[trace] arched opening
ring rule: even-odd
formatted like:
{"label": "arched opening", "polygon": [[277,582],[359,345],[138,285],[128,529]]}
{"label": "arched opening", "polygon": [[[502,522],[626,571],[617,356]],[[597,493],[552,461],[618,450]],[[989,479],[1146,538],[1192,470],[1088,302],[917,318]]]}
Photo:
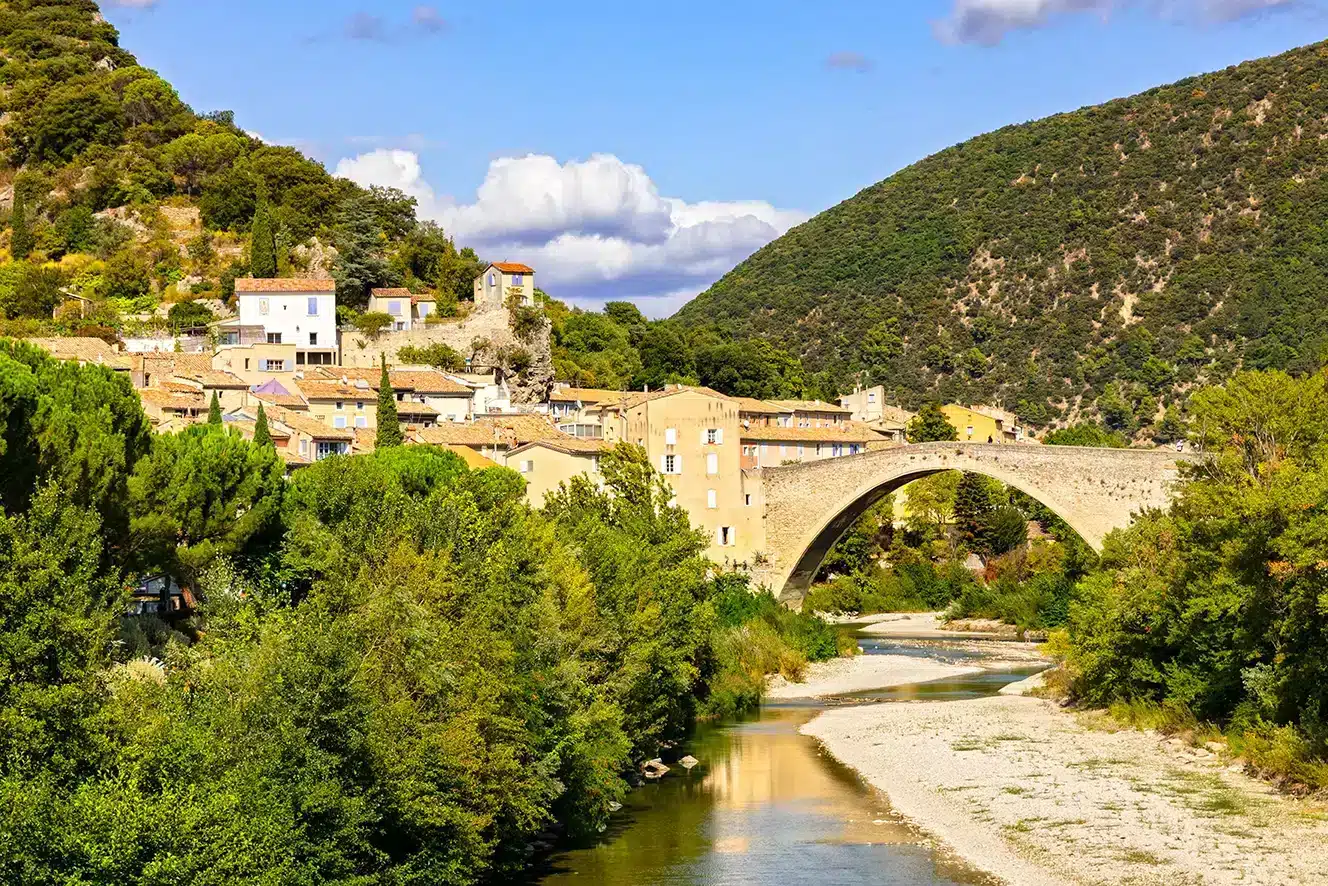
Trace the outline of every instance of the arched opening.
{"label": "arched opening", "polygon": [[985,471],[966,471],[962,469],[948,467],[923,469],[902,473],[885,480],[853,498],[824,523],[803,550],[784,584],[781,597],[786,600],[800,600],[812,588],[823,562],[834,547],[867,511],[883,499],[918,480],[952,471],[959,473],[973,473],[993,479],[1039,503],[1083,539],[1085,535],[1036,489],[1026,488],[1025,484],[1014,482],[1008,477]]}

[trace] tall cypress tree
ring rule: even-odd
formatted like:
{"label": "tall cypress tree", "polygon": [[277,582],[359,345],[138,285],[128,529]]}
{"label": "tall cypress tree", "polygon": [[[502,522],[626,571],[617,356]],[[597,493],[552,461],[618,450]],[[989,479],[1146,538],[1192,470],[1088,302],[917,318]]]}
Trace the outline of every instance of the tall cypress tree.
{"label": "tall cypress tree", "polygon": [[260,403],[258,409],[253,438],[254,443],[260,446],[275,445],[270,432],[264,406]]}
{"label": "tall cypress tree", "polygon": [[377,428],[375,445],[377,449],[403,445],[404,435],[400,425],[394,392],[391,385],[385,357],[383,354],[377,413]]}
{"label": "tall cypress tree", "polygon": [[277,276],[278,268],[275,234],[268,201],[265,193],[260,193],[251,228],[251,273],[254,278],[272,278]]}
{"label": "tall cypress tree", "polygon": [[14,191],[12,218],[11,254],[15,261],[22,261],[32,251],[34,244],[26,209],[26,200],[23,189],[16,187]]}
{"label": "tall cypress tree", "polygon": [[222,415],[217,392],[213,391],[209,409],[208,419],[207,423],[212,426],[220,426],[223,424]]}
{"label": "tall cypress tree", "polygon": [[992,493],[991,481],[978,474],[964,473],[957,486],[954,508],[955,525],[959,535],[970,551],[985,557],[993,551],[989,534],[989,521],[997,506]]}

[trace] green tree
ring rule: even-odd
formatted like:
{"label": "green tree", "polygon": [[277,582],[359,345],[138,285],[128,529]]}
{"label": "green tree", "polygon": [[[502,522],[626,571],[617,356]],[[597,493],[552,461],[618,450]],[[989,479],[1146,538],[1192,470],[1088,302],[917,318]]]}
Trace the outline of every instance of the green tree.
{"label": "green tree", "polygon": [[689,343],[677,328],[665,323],[656,323],[647,329],[638,345],[641,367],[631,382],[633,388],[648,387],[658,389],[669,383],[691,383],[695,381],[695,358]]}
{"label": "green tree", "polygon": [[262,447],[273,446],[274,442],[271,435],[264,406],[261,402],[258,407],[253,436],[253,441],[255,445]]}
{"label": "green tree", "polygon": [[16,187],[14,193],[11,221],[11,255],[16,261],[25,259],[31,252],[34,246],[34,240],[31,232],[26,203],[25,189]]}
{"label": "green tree", "polygon": [[958,432],[941,411],[937,403],[926,403],[909,423],[906,429],[906,434],[910,443],[920,443],[942,441],[958,441]]}
{"label": "green tree", "polygon": [[255,556],[280,539],[280,516],[285,468],[273,448],[245,440],[241,435],[210,425],[194,425],[180,432],[156,437],[150,455],[138,463],[129,482],[131,523],[135,561],[144,567],[165,569],[182,581],[193,581],[203,567],[215,558]]}
{"label": "green tree", "polygon": [[983,556],[990,556],[993,552],[988,531],[988,522],[997,505],[992,481],[982,475],[971,473],[963,473],[956,489],[954,508],[954,522],[960,540],[973,552]]}
{"label": "green tree", "polygon": [[176,331],[206,326],[215,320],[215,316],[209,307],[198,301],[188,301],[174,303],[167,313],[167,321]]}
{"label": "green tree", "polygon": [[1095,447],[1104,448],[1125,448],[1129,443],[1121,434],[1110,431],[1093,422],[1083,422],[1050,432],[1043,441],[1048,445]]}
{"label": "green tree", "polygon": [[418,347],[407,345],[398,349],[397,355],[399,363],[410,364],[428,365],[447,371],[457,371],[465,368],[465,358],[453,348],[441,341],[432,344]]}
{"label": "green tree", "polygon": [[369,312],[356,315],[353,321],[355,328],[362,334],[370,338],[377,338],[381,333],[392,325],[393,320],[391,316],[384,312]]}
{"label": "green tree", "polygon": [[213,391],[210,402],[207,424],[214,427],[221,427],[223,423],[223,419],[217,391]]}
{"label": "green tree", "polygon": [[251,224],[251,236],[250,267],[252,275],[257,278],[272,278],[277,276],[278,271],[276,237],[270,209],[266,196],[261,191]]}
{"label": "green tree", "polygon": [[343,202],[339,210],[333,240],[338,252],[333,275],[337,282],[337,302],[361,309],[367,303],[370,289],[395,283],[391,269],[383,255],[385,239],[378,217],[373,206],[361,199],[350,199]]}
{"label": "green tree", "polygon": [[391,384],[385,354],[382,359],[382,364],[377,407],[377,429],[375,443],[375,449],[383,449],[403,445],[404,435],[400,424],[394,391]]}

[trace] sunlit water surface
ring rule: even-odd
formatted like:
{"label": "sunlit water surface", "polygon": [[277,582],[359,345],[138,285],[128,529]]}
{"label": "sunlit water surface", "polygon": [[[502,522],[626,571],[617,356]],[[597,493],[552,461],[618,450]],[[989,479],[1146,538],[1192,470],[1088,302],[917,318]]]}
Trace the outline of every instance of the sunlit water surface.
{"label": "sunlit water surface", "polygon": [[[994,672],[838,697],[820,703],[769,704],[756,716],[740,722],[700,727],[685,749],[702,762],[690,772],[676,765],[664,779],[634,791],[610,828],[595,844],[556,853],[534,882],[546,886],[694,886],[795,886],[800,883],[827,886],[950,884],[987,884],[993,881],[942,852],[892,812],[884,796],[824,752],[817,740],[799,734],[799,728],[827,706],[972,698],[991,694],[1038,668]],[[937,644],[917,644],[861,638],[865,654],[908,654],[961,663],[974,653]]]}

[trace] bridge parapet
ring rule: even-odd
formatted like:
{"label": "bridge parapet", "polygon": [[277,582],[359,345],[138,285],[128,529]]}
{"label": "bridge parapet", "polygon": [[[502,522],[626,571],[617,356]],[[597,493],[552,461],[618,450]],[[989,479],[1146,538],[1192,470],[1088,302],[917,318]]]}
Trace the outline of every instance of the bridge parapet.
{"label": "bridge parapet", "polygon": [[829,548],[872,504],[911,481],[947,470],[967,471],[992,477],[1031,495],[1063,519],[1097,550],[1108,532],[1128,525],[1138,511],[1167,505],[1182,462],[1196,460],[1196,455],[1163,450],[1108,449],[1008,444],[931,443],[897,447],[846,457],[762,470],[761,475],[764,503],[764,564],[754,577],[773,588],[782,599],[795,600],[805,593]]}

